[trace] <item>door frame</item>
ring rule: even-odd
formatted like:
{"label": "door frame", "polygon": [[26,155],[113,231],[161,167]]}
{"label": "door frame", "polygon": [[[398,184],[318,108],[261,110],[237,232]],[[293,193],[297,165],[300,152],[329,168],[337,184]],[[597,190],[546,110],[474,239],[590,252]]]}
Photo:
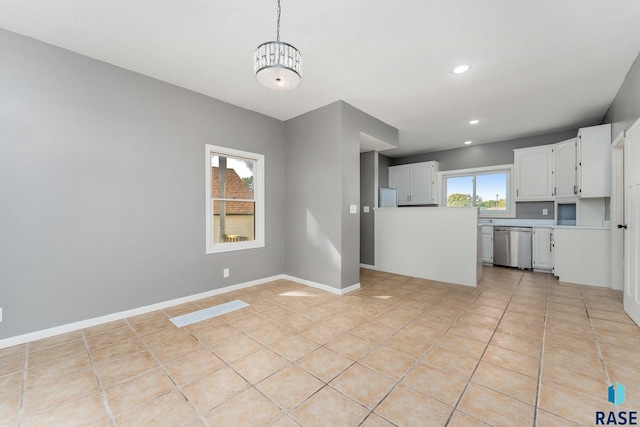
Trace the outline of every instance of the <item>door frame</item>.
{"label": "door frame", "polygon": [[610,223],[611,231],[610,235],[611,243],[610,259],[611,273],[611,288],[615,290],[624,290],[624,230],[616,228],[618,224],[624,224],[624,147],[625,133],[623,130],[613,141],[611,145],[611,186],[610,209]]}

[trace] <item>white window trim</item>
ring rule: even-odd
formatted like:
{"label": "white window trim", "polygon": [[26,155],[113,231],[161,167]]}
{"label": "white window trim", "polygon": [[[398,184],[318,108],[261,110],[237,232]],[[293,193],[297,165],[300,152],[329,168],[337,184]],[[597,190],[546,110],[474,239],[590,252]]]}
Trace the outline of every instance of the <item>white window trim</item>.
{"label": "white window trim", "polygon": [[454,170],[442,171],[438,173],[438,187],[441,192],[442,207],[446,207],[447,203],[446,188],[446,178],[450,177],[474,175],[501,172],[508,172],[507,177],[507,183],[509,198],[509,211],[505,213],[497,213],[494,211],[485,211],[479,210],[479,216],[489,218],[516,218],[516,208],[513,186],[513,164],[507,164],[505,165],[500,165],[484,167]]}
{"label": "white window trim", "polygon": [[[222,253],[227,252],[265,247],[265,180],[264,176],[265,168],[265,162],[264,155],[207,144],[206,146],[205,177],[206,182],[205,185],[206,190],[205,197],[206,201],[205,205],[206,217],[206,254]],[[256,166],[254,172],[254,196],[255,206],[255,240],[250,241],[223,243],[213,244],[211,240],[213,229],[213,216],[211,198],[211,173],[212,167],[211,160],[212,154],[220,154],[242,159],[252,160],[256,162]]]}

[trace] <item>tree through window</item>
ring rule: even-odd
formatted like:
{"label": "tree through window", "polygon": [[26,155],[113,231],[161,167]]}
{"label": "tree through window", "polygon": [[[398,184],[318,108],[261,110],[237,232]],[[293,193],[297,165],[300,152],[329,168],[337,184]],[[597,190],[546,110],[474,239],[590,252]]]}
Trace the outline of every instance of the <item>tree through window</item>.
{"label": "tree through window", "polygon": [[263,187],[263,170],[264,156],[215,146],[207,145],[207,190],[207,253],[218,252],[264,246]]}

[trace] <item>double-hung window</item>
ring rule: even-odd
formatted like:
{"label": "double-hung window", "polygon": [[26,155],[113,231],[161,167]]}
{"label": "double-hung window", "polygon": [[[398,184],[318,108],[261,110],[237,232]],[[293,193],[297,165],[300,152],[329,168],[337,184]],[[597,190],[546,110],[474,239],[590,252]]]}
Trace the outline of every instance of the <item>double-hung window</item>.
{"label": "double-hung window", "polygon": [[512,165],[497,166],[460,170],[445,171],[441,173],[443,192],[443,206],[450,207],[479,207],[480,217],[515,217],[515,206],[511,188]]}
{"label": "double-hung window", "polygon": [[264,213],[264,155],[211,145],[206,145],[206,253],[215,253],[263,247],[265,246]]}

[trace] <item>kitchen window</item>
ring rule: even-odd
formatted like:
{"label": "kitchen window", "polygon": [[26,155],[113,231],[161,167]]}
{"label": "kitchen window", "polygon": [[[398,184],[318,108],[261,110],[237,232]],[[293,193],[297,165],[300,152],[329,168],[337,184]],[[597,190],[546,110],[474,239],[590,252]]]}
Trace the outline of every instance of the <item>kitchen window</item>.
{"label": "kitchen window", "polygon": [[265,247],[264,226],[264,156],[258,154],[211,145],[206,145],[206,254]]}
{"label": "kitchen window", "polygon": [[479,207],[479,216],[484,217],[515,217],[515,204],[511,188],[512,165],[497,166],[460,170],[445,171],[440,173],[443,191],[443,206],[452,208],[459,207]]}

